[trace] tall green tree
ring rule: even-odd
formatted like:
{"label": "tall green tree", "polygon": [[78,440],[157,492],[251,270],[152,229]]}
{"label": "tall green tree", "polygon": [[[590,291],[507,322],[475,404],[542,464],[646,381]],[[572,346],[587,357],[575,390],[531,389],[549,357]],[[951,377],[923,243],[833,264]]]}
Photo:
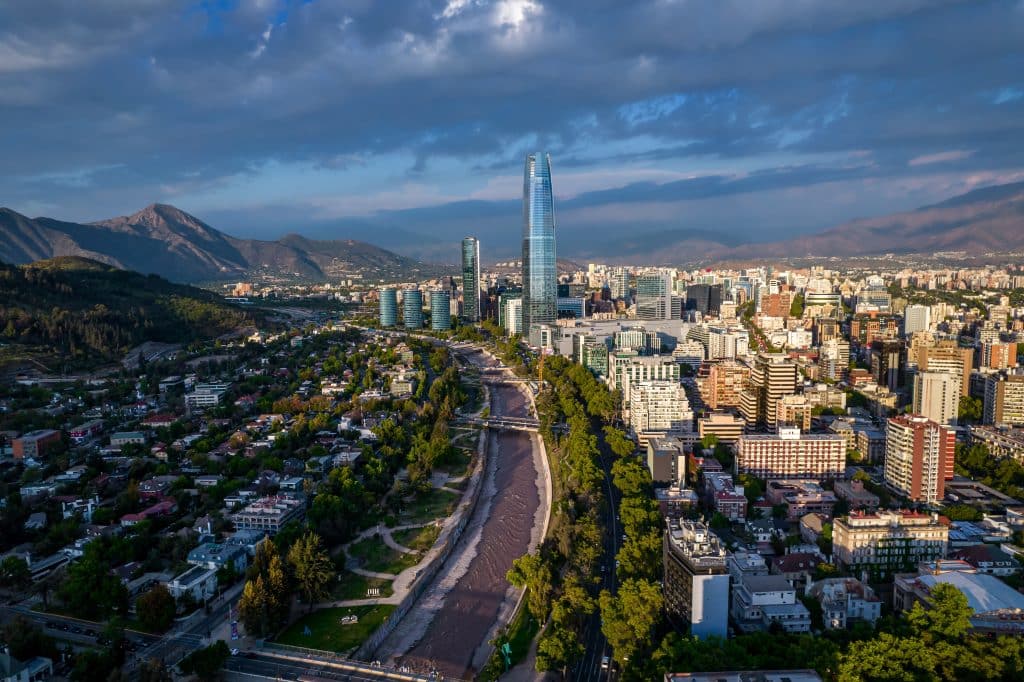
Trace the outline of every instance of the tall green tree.
{"label": "tall green tree", "polygon": [[637,653],[650,642],[659,619],[663,605],[663,599],[659,585],[651,581],[630,579],[622,582],[615,596],[606,590],[602,591],[599,600],[602,619],[602,631],[612,648],[615,660],[624,667],[631,661],[635,660]]}
{"label": "tall green tree", "polygon": [[291,565],[298,589],[311,610],[314,603],[327,597],[328,591],[328,586],[334,578],[335,573],[334,566],[327,552],[323,547],[319,536],[312,531],[307,531],[291,548],[288,554],[288,563]]}

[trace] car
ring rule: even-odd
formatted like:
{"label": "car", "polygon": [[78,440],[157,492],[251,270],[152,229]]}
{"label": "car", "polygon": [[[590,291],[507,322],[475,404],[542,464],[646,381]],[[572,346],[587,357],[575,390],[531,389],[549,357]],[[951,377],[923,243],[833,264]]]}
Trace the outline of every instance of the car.
{"label": "car", "polygon": [[601,669],[606,670],[610,669],[611,665],[610,657],[606,656],[602,656],[601,663]]}
{"label": "car", "polygon": [[240,652],[239,648],[234,648],[230,650],[231,655],[234,656],[238,656]]}
{"label": "car", "polygon": [[52,629],[56,629],[59,627],[57,623],[53,621],[47,621],[45,625],[46,628]]}

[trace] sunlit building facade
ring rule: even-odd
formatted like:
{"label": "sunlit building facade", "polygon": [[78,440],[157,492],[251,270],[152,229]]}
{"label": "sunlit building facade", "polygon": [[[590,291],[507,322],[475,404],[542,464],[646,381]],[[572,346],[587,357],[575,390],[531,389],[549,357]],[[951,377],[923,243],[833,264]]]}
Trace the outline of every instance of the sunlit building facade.
{"label": "sunlit building facade", "polygon": [[535,153],[526,157],[524,175],[522,273],[523,285],[522,314],[524,331],[529,335],[531,345],[539,345],[539,325],[555,325],[557,314],[557,282],[554,209],[549,154]]}

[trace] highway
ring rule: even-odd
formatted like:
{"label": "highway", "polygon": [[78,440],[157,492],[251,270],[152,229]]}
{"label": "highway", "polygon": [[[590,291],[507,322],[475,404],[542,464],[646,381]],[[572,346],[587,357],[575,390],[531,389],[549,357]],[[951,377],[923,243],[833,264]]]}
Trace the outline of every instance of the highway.
{"label": "highway", "polygon": [[[605,479],[607,504],[603,514],[603,520],[605,528],[604,554],[601,561],[605,569],[601,574],[601,589],[607,589],[614,595],[617,590],[617,581],[615,560],[621,541],[621,528],[618,515],[619,492],[613,485],[610,471],[614,458],[603,438],[599,438],[599,460]],[[581,638],[585,648],[583,659],[572,671],[571,679],[581,682],[591,682],[601,680],[614,680],[617,676],[614,662],[606,669],[602,667],[602,659],[607,656],[611,660],[612,652],[601,630],[601,618],[599,609],[586,621]]]}

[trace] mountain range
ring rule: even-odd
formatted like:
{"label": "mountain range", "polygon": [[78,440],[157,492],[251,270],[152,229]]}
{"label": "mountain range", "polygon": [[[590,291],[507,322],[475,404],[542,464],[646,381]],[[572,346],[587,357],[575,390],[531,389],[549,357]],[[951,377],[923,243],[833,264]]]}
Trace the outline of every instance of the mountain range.
{"label": "mountain range", "polygon": [[195,217],[170,205],[153,204],[134,214],[86,224],[67,222],[44,217],[30,218],[6,208],[0,208],[0,262],[23,264],[55,257],[70,256],[87,258],[123,269],[158,275],[180,282],[227,280],[258,275],[267,275],[309,280],[357,274],[370,278],[427,278],[452,269],[424,263],[357,240],[318,241],[291,234],[275,241],[265,241],[235,238],[217,230]]}
{"label": "mountain range", "polygon": [[[30,218],[0,207],[0,261],[18,264],[59,256],[77,256],[144,273],[154,273],[179,282],[213,281],[265,275],[312,281],[358,273],[368,279],[420,279],[454,273],[454,267],[434,265],[357,240],[313,240],[293,233],[272,242],[231,237],[171,205],[154,204],[132,215],[85,224],[66,222],[49,218]],[[742,243],[732,234],[711,230],[665,230],[597,239],[590,233],[586,245],[578,244],[579,253],[562,254],[580,259],[673,265],[770,258],[841,257],[962,251],[972,255],[1024,251],[1024,182],[981,188],[917,210],[845,223],[823,231],[786,240]],[[429,239],[410,237],[407,244],[392,247],[410,254],[458,254],[456,245],[433,244],[445,249],[430,251]]]}

